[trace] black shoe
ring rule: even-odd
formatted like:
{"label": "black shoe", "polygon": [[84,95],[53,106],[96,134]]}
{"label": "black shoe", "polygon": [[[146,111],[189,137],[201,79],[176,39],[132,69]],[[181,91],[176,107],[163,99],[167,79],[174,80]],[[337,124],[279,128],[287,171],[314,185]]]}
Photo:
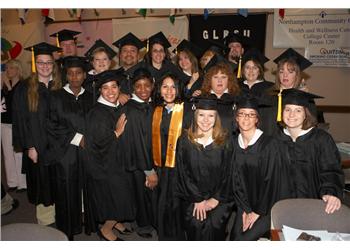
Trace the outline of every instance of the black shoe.
{"label": "black shoe", "polygon": [[[100,229],[99,231],[98,229],[97,234],[99,237],[99,238],[104,240],[105,241],[112,241],[108,239],[103,235],[103,234]],[[124,240],[118,237],[113,241],[124,241]]]}
{"label": "black shoe", "polygon": [[137,232],[138,235],[143,238],[152,238],[153,237],[152,233],[148,232]]}
{"label": "black shoe", "polygon": [[25,188],[19,188],[21,189],[17,189],[16,192],[17,193],[22,193],[27,191],[27,189]]}
{"label": "black shoe", "polygon": [[13,192],[17,190],[17,187],[9,187],[7,191],[8,192]]}

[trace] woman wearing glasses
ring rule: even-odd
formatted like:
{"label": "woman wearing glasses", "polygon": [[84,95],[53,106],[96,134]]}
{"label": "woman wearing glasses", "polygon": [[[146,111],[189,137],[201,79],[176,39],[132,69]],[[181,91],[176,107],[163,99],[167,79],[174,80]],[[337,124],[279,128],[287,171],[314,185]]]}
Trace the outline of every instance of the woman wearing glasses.
{"label": "woman wearing glasses", "polygon": [[54,203],[53,193],[54,185],[54,171],[50,163],[50,156],[48,153],[47,127],[49,99],[52,91],[61,88],[61,80],[58,68],[53,59],[53,52],[61,50],[59,48],[43,42],[25,49],[33,52],[32,53],[34,60],[32,63],[32,69],[33,73],[29,79],[23,84],[19,85],[14,94],[13,107],[13,133],[18,135],[14,142],[24,150],[23,157],[23,168],[26,174],[27,180],[27,189],[29,201],[37,206],[36,216],[39,224],[47,225],[55,222],[53,203]]}
{"label": "woman wearing glasses", "polygon": [[258,100],[250,96],[244,96],[239,99],[236,115],[236,121],[238,125],[240,133],[233,141],[232,176],[233,185],[235,193],[240,193],[243,198],[239,199],[237,212],[230,238],[232,240],[257,240],[260,236],[268,235],[270,228],[270,211],[274,203],[280,199],[285,192],[282,186],[284,180],[281,154],[276,140],[271,137],[266,135],[258,128],[259,122]]}

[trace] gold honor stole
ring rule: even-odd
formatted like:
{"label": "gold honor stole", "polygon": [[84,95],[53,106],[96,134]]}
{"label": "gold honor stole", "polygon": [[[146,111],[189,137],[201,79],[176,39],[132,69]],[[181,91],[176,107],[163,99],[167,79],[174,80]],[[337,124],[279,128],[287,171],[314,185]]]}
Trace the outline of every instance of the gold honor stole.
{"label": "gold honor stole", "polygon": [[[178,137],[181,135],[183,116],[183,108],[184,104],[183,103],[179,104],[175,104],[172,113],[168,134],[168,141],[167,145],[165,166],[171,168],[175,167],[175,161],[176,145]],[[152,147],[154,164],[159,167],[163,166],[162,165],[161,154],[161,141],[160,128],[162,117],[163,107],[160,106],[156,107],[153,115],[152,128]]]}

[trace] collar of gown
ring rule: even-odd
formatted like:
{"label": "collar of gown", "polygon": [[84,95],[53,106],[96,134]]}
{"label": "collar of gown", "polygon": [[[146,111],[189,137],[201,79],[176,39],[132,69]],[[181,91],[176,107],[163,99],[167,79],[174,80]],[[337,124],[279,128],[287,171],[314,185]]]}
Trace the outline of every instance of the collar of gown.
{"label": "collar of gown", "polygon": [[[306,130],[301,130],[301,131],[298,136],[297,138],[306,134],[311,131],[314,127],[312,127]],[[284,134],[288,135],[287,136],[291,137],[291,135],[287,128],[284,128],[283,130]]]}
{"label": "collar of gown", "polygon": [[[249,141],[248,146],[254,145],[256,142],[260,137],[263,133],[263,131],[257,128],[255,131],[255,132],[251,140]],[[239,145],[242,149],[245,149],[243,139],[241,132],[238,137],[238,141]]]}
{"label": "collar of gown", "polygon": [[[63,88],[64,90],[73,95],[74,95],[73,91],[69,88],[69,84],[67,83]],[[84,93],[85,91],[85,90],[82,86],[81,89],[77,97]]]}
{"label": "collar of gown", "polygon": [[105,99],[100,95],[97,101],[98,102],[105,105],[116,108],[119,106],[119,102],[118,100],[117,104],[112,103],[108,101]]}
{"label": "collar of gown", "polygon": [[[144,101],[137,96],[137,95],[133,93],[132,96],[131,100],[132,99],[135,100],[135,101],[140,103],[144,103],[146,101]],[[149,103],[151,100],[151,98],[149,98]]]}

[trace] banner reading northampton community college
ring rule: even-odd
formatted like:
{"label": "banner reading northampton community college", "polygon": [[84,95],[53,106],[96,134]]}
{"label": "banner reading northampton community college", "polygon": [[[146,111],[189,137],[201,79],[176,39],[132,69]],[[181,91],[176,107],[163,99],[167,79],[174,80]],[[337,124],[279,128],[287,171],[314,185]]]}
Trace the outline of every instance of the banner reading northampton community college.
{"label": "banner reading northampton community college", "polygon": [[290,47],[297,48],[305,48],[305,55],[309,60],[313,62],[313,66],[340,67],[350,67],[350,13],[345,9],[314,10],[316,9],[286,9],[284,19],[279,16],[278,11],[275,11],[274,18],[274,31],[273,46],[279,48],[286,48]]}
{"label": "banner reading northampton community college", "polygon": [[253,46],[264,52],[265,45],[266,27],[266,14],[250,14],[246,17],[239,15],[211,15],[205,20],[202,15],[196,15],[190,16],[190,40],[196,44],[204,48],[208,45],[207,39],[220,40],[226,37],[229,33],[233,33],[240,34],[244,36],[249,37],[251,42]]}

